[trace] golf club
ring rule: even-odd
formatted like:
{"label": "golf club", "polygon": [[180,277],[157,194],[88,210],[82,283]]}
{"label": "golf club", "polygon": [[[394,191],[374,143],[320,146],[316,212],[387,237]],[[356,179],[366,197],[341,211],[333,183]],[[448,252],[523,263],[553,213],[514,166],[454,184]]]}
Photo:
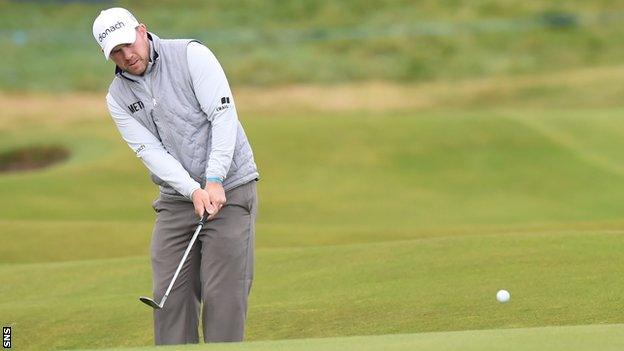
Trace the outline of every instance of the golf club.
{"label": "golf club", "polygon": [[167,298],[175,282],[182,267],[185,262],[190,251],[193,245],[197,238],[200,231],[204,225],[209,215],[209,212],[204,212],[204,214],[198,225],[182,258],[172,279],[160,303],[156,303],[153,299],[143,296],[140,297],[139,300],[149,306],[155,309],[161,309],[164,305]]}

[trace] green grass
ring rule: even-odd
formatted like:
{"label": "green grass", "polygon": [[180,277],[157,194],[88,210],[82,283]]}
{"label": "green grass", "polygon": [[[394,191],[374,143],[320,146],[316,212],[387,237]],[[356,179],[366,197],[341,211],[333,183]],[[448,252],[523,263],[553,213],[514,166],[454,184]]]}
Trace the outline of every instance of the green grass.
{"label": "green grass", "polygon": [[[624,206],[620,200],[624,195],[618,165],[622,157],[617,151],[622,145],[617,126],[617,116],[623,110],[614,109],[605,111],[545,112],[496,111],[393,113],[382,115],[352,114],[316,116],[302,115],[248,118],[244,122],[249,132],[262,173],[260,196],[264,209],[259,213],[266,225],[335,228],[355,224],[363,230],[384,228],[392,230],[465,226],[519,225],[619,219]],[[16,129],[0,142],[0,147],[31,142],[62,142],[75,151],[71,162],[40,172],[2,176],[0,182],[5,190],[0,202],[5,220],[26,220],[35,216],[40,220],[110,220],[115,221],[138,220],[149,221],[153,216],[147,205],[156,195],[156,189],[149,183],[140,163],[120,140],[111,122],[105,119],[100,121],[78,122],[68,127],[32,126],[26,130]],[[568,144],[545,132],[543,128],[554,128],[575,144]],[[366,213],[376,213],[375,217],[362,221]],[[331,200],[331,205],[319,200],[323,195]],[[584,128],[590,113],[592,127]],[[117,206],[119,199],[124,199],[124,207]],[[44,193],[45,199],[37,200]]]}
{"label": "green grass", "polygon": [[[623,110],[615,107],[601,110],[524,109],[438,110],[406,112],[305,114],[296,112],[243,118],[263,177],[259,185],[260,211],[257,227],[257,270],[250,305],[247,337],[249,341],[514,328],[622,323],[622,275],[624,174],[621,169],[624,127],[617,121]],[[69,162],[41,171],[0,175],[0,243],[0,324],[13,326],[15,344],[21,349],[76,349],[143,346],[152,344],[151,313],[136,298],[151,291],[148,245],[154,214],[149,205],[157,193],[139,162],[121,140],[108,118],[67,121],[43,119],[39,123],[9,124],[0,143],[0,150],[33,143],[62,143],[74,152]],[[519,333],[516,351],[527,345],[523,340],[552,340],[549,328],[534,332],[502,331],[462,333],[476,348],[505,333]],[[444,334],[419,334],[412,336],[386,336],[371,340],[369,345],[438,345]],[[501,305],[493,297],[502,287],[512,292],[512,302]],[[297,347],[301,341],[240,347]],[[331,349],[358,339],[337,339],[322,347]],[[618,327],[595,327],[584,329],[613,335]]]}
{"label": "green grass", "polygon": [[[306,339],[260,342],[253,342],[245,344],[227,344],[211,345],[210,349],[219,351],[236,350],[247,350],[251,351],[266,350],[286,350],[290,351],[319,350],[356,350],[360,351],[373,350],[452,350],[471,351],[506,350],[529,351],[546,349],[554,351],[583,350],[592,350],[599,349],[604,351],[619,350],[624,346],[623,325],[597,325],[592,326],[553,327],[514,329],[406,334],[316,339]],[[122,350],[206,350],[205,346],[177,346],[173,347],[151,347],[127,349]]]}
{"label": "green grass", "polygon": [[[617,323],[622,321],[619,309],[623,301],[620,292],[624,287],[619,278],[624,272],[618,264],[624,245],[622,232],[557,232],[547,233],[476,235],[465,237],[444,237],[394,242],[277,249],[262,247],[258,249],[256,279],[249,312],[248,339],[253,340],[405,333],[432,331],[582,324]],[[1,265],[0,272],[4,280],[1,292],[0,308],[4,324],[13,326],[15,341],[26,349],[61,349],[150,345],[152,336],[150,311],[136,300],[138,296],[150,293],[150,270],[147,255],[125,258]],[[512,302],[501,306],[493,297],[500,287],[512,292]]]}
{"label": "green grass", "polygon": [[[620,23],[624,2],[600,1],[470,1],[380,1],[373,3],[357,1],[240,1],[236,3],[200,2],[183,5],[167,2],[123,2],[162,37],[187,36],[204,40],[219,56],[233,85],[387,80],[426,83],[406,86],[427,108],[407,109],[380,101],[379,113],[355,107],[352,112],[320,112],[278,104],[273,111],[240,114],[260,169],[256,272],[250,304],[246,344],[210,346],[218,350],[351,350],[381,349],[482,350],[620,350],[624,343],[622,333],[624,222],[624,136],[622,88],[624,50],[612,41],[623,34]],[[0,115],[0,153],[28,145],[63,145],[72,151],[69,161],[44,170],[0,175],[0,325],[13,327],[14,348],[28,350],[142,347],[152,345],[152,313],[136,299],[152,290],[148,246],[155,214],[150,206],[158,191],[105,114],[65,119],[63,109],[37,117],[10,105],[14,115]],[[90,36],[91,21],[105,4],[65,4],[0,1],[0,46],[5,54],[0,74],[0,90],[53,92],[104,89],[112,70],[103,60]],[[542,20],[545,13],[569,14],[576,25],[555,29]],[[511,303],[499,304],[494,296],[499,288],[511,291]],[[14,43],[21,29],[28,36],[24,46]]]}
{"label": "green grass", "polygon": [[[0,89],[15,91],[98,91],[106,88],[112,76],[112,66],[104,60],[91,34],[92,21],[102,9],[117,5],[128,7],[153,31],[164,37],[193,37],[203,41],[215,51],[234,85],[269,85],[295,83],[336,83],[348,81],[386,80],[408,82],[541,72],[620,63],[624,58],[624,51],[613,39],[624,34],[619,24],[624,16],[624,1],[447,1],[328,1],[247,1],[217,2],[126,1],[95,3],[72,2],[68,3],[0,1],[0,47],[4,53],[0,76]],[[569,26],[558,27],[556,22],[544,20],[554,15],[569,19]]]}

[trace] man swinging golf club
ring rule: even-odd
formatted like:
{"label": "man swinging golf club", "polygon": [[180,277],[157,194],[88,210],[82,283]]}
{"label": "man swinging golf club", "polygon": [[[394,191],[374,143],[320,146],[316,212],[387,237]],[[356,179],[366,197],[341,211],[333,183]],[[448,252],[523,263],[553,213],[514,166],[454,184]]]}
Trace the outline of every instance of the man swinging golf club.
{"label": "man swinging golf club", "polygon": [[142,301],[154,308],[154,332],[156,345],[169,344],[197,343],[200,308],[205,342],[239,341],[243,340],[248,298],[252,282],[254,254],[254,230],[257,211],[256,182],[259,176],[250,145],[239,121],[227,79],[218,61],[208,48],[194,40],[164,40],[152,33],[128,11],[122,8],[111,8],[101,12],[94,21],[93,34],[107,60],[111,59],[117,66],[106,98],[108,109],[122,137],[150,171],[152,180],[160,187],[160,195],[152,204],[157,216],[152,236],[151,253],[153,276],[153,299],[142,297]]}

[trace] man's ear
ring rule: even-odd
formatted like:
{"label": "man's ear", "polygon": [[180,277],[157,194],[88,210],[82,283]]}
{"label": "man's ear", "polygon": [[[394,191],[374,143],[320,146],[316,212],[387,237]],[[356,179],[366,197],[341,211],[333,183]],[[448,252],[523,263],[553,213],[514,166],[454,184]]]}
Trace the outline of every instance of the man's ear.
{"label": "man's ear", "polygon": [[137,29],[142,35],[146,35],[147,33],[147,28],[145,24],[141,23],[140,23],[138,27],[137,25]]}

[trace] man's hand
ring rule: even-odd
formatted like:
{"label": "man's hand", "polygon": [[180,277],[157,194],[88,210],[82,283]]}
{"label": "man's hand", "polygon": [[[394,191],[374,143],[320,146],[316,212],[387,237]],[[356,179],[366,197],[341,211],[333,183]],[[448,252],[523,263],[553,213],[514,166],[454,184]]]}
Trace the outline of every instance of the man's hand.
{"label": "man's hand", "polygon": [[224,190],[221,184],[216,182],[207,182],[205,189],[196,189],[192,194],[192,200],[195,208],[195,212],[201,217],[204,212],[208,212],[210,215],[207,220],[211,220],[226,203],[226,199]]}
{"label": "man's hand", "polygon": [[214,210],[208,218],[208,220],[212,219],[225,204],[226,200],[225,193],[222,184],[217,182],[207,182],[204,191],[208,194],[212,207]]}
{"label": "man's hand", "polygon": [[215,212],[214,206],[211,204],[209,194],[203,189],[200,188],[195,190],[192,194],[192,199],[195,210],[199,217],[203,217],[204,212],[208,212],[210,214],[214,214]]}

